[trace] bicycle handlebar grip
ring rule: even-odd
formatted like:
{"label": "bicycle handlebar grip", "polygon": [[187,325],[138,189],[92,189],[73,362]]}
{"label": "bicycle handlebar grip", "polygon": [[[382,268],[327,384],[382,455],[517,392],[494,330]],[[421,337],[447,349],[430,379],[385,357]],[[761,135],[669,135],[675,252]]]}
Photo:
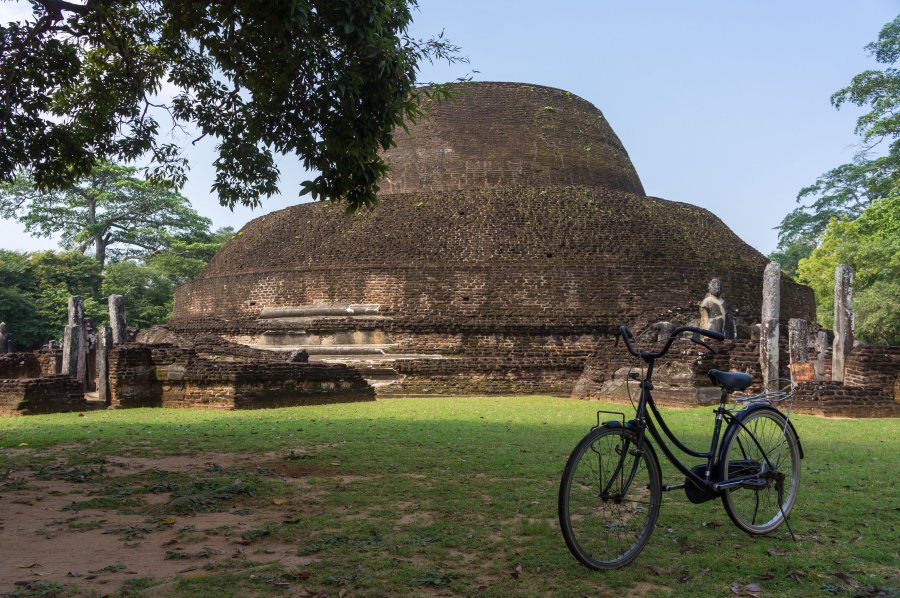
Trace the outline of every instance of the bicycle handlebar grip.
{"label": "bicycle handlebar grip", "polygon": [[626,347],[631,354],[635,355],[639,355],[632,346],[630,341],[634,339],[633,335],[628,327],[624,325],[619,325],[618,330],[622,336],[625,342]]}

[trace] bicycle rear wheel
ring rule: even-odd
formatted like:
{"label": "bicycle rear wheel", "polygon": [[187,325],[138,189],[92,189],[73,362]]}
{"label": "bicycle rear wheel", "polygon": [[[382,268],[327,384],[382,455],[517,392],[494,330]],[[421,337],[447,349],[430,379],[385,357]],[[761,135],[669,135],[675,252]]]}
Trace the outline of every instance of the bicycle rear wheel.
{"label": "bicycle rear wheel", "polygon": [[558,515],[564,539],[571,553],[582,563],[591,569],[602,570],[624,567],[634,560],[649,540],[658,515],[661,501],[661,482],[659,464],[651,445],[645,440],[642,454],[636,454],[636,436],[634,432],[621,428],[600,427],[584,437],[574,450],[566,465],[561,482],[558,503]]}
{"label": "bicycle rear wheel", "polygon": [[757,409],[741,419],[743,426],[733,422],[734,429],[730,433],[726,432],[720,467],[720,480],[724,481],[742,476],[759,475],[764,485],[740,487],[723,491],[722,500],[726,511],[735,525],[750,535],[764,535],[776,530],[790,513],[797,497],[800,477],[800,455],[798,439],[782,414],[774,409]]}

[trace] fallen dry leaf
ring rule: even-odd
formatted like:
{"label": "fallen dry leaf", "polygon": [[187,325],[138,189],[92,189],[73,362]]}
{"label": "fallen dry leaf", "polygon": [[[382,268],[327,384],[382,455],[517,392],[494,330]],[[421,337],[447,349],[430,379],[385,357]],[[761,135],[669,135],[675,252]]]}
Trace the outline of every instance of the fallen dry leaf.
{"label": "fallen dry leaf", "polygon": [[788,554],[786,550],[778,547],[771,547],[766,551],[769,556],[776,556],[780,557]]}
{"label": "fallen dry leaf", "polygon": [[274,505],[283,505],[288,503],[290,501],[286,498],[282,498],[278,497],[279,498],[273,498],[272,503]]}
{"label": "fallen dry leaf", "polygon": [[834,574],[834,577],[842,582],[847,585],[851,586],[852,588],[856,588],[859,586],[859,582],[848,574],[841,572]]}
{"label": "fallen dry leaf", "polygon": [[760,596],[763,591],[763,589],[761,585],[757,583],[751,583],[746,585],[745,585],[743,589],[748,595],[756,597],[756,596]]}

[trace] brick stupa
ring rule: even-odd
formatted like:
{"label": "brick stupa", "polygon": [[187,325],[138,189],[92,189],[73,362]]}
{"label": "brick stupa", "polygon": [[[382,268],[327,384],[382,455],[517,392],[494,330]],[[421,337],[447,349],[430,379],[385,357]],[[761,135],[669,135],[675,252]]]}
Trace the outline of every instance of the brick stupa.
{"label": "brick stupa", "polygon": [[[273,350],[308,352],[312,361],[345,363],[358,369],[385,394],[434,394],[535,392],[570,394],[590,358],[595,372],[614,368],[622,349],[612,347],[612,331],[619,322],[638,328],[683,314],[694,314],[711,278],[719,278],[745,326],[759,316],[764,256],[740,239],[711,212],[689,204],[648,197],[624,147],[600,111],[585,100],[562,90],[520,83],[468,83],[458,87],[455,102],[431,106],[429,116],[398,135],[396,147],[384,153],[393,170],[381,185],[379,206],[346,216],[343,204],[305,203],[254,219],[226,244],[194,281],[178,287],[169,331],[186,334],[215,334],[240,343]],[[782,315],[815,320],[811,289],[782,280]]]}

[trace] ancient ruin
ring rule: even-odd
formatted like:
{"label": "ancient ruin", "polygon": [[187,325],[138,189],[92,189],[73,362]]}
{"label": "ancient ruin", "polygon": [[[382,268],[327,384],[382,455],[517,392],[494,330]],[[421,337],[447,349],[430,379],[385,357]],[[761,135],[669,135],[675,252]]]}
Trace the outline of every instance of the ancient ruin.
{"label": "ancient ruin", "polygon": [[718,400],[704,373],[711,367],[751,372],[757,389],[778,384],[802,363],[809,379],[798,393],[797,409],[830,414],[894,414],[898,387],[900,348],[852,346],[851,274],[839,270],[834,336],[817,326],[812,290],[790,280],[707,210],[688,204],[647,196],[624,147],[600,111],[586,101],[562,90],[517,83],[468,83],[456,87],[456,101],[428,106],[428,113],[383,154],[392,167],[375,207],[348,215],[341,204],[308,202],[253,219],[215,256],[195,280],[178,287],[170,323],[134,334],[126,325],[123,297],[109,297],[110,325],[92,332],[73,298],[63,349],[49,347],[27,358],[0,359],[0,408],[5,414],[85,408],[83,391],[96,382],[101,407],[156,406],[215,408],[251,408],[372,399],[376,396],[531,393],[624,400],[629,361],[612,334],[619,323],[651,331],[652,340],[663,341],[675,325],[693,322],[724,332],[715,356],[684,340],[658,368],[655,395],[660,404],[695,405]]}
{"label": "ancient ruin", "polygon": [[[612,329],[623,321],[638,329],[658,321],[696,317],[697,296],[714,277],[728,289],[729,300],[747,320],[760,310],[760,282],[767,260],[705,209],[647,196],[625,149],[599,110],[570,92],[519,83],[476,83],[459,86],[456,102],[431,106],[429,116],[411,127],[385,155],[392,167],[376,207],[348,216],[341,205],[317,203],[296,206],[252,220],[213,259],[197,279],[178,288],[170,330],[181,334],[215,334],[234,342],[273,351],[306,350],[312,362],[346,364],[359,370],[382,394],[535,393],[572,394],[588,366],[597,384],[615,374],[622,352],[613,347]],[[812,320],[814,308],[811,290],[782,278],[784,313]]]}

